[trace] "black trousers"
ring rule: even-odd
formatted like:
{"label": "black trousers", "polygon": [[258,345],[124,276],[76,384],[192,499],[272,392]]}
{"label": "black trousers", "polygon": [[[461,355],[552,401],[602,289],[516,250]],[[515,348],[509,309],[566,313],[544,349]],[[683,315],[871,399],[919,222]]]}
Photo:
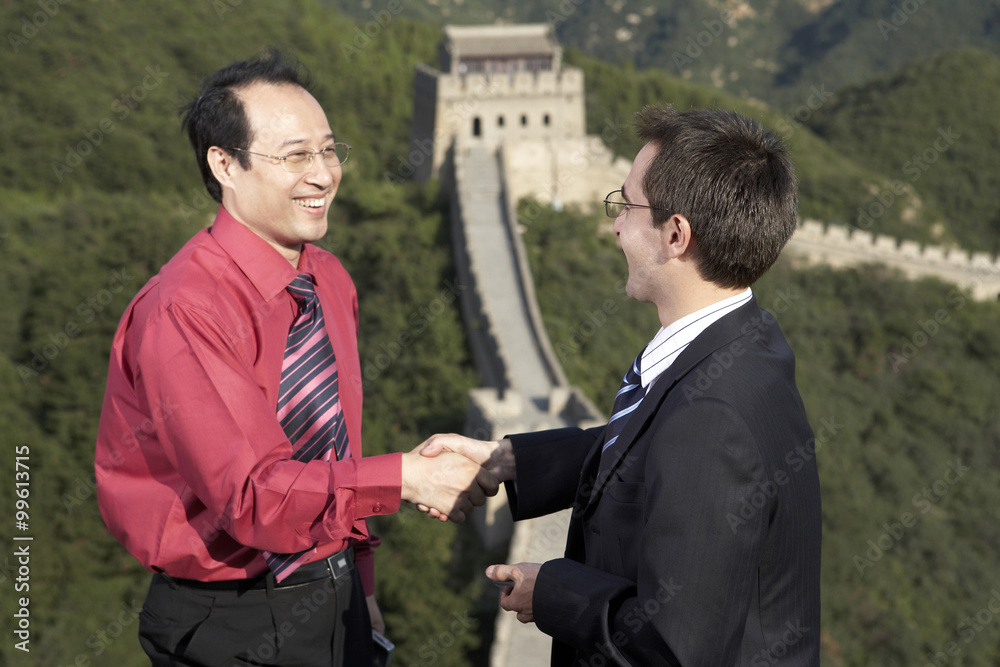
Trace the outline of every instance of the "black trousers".
{"label": "black trousers", "polygon": [[255,665],[290,667],[369,667],[372,663],[371,624],[358,572],[352,566],[350,574],[294,586],[245,590],[205,590],[178,583],[160,575],[154,575],[139,620],[139,640],[154,667],[241,667]]}

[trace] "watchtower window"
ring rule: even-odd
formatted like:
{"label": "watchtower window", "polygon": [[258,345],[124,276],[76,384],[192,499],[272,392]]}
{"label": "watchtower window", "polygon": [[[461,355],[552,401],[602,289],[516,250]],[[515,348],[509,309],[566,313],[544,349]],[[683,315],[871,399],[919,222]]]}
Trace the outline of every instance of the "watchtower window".
{"label": "watchtower window", "polygon": [[521,126],[527,126],[528,122],[528,119],[526,114],[522,114],[520,118],[520,122]]}
{"label": "watchtower window", "polygon": [[473,118],[472,132],[472,136],[477,137],[481,136],[481,121],[478,116]]}
{"label": "watchtower window", "polygon": [[504,126],[504,117],[503,115],[499,115],[497,119],[497,124],[500,128]]}
{"label": "watchtower window", "polygon": [[543,117],[543,125],[545,126],[549,126],[550,124],[550,115],[546,113]]}

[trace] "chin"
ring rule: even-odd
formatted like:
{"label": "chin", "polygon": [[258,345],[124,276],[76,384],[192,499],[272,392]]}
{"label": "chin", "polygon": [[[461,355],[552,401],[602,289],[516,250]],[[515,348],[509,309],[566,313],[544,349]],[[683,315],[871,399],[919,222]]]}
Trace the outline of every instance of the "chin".
{"label": "chin", "polygon": [[325,216],[321,219],[306,220],[305,224],[298,225],[298,229],[300,242],[314,242],[323,238],[326,234],[328,230],[328,223]]}
{"label": "chin", "polygon": [[627,277],[625,285],[625,294],[629,297],[633,299],[637,299],[636,291],[637,291],[635,286],[631,280]]}
{"label": "chin", "polygon": [[649,303],[653,302],[649,295],[646,295],[642,289],[634,284],[630,281],[626,281],[625,290],[626,295],[632,299],[639,302]]}

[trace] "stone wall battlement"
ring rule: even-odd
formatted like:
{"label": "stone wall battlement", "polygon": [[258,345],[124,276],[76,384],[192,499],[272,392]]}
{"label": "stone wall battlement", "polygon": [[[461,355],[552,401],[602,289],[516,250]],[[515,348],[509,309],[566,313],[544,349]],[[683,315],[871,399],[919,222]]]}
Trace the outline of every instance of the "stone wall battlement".
{"label": "stone wall battlement", "polygon": [[481,96],[483,91],[494,97],[512,97],[524,95],[550,95],[583,94],[583,73],[578,68],[565,66],[560,71],[520,72],[499,74],[469,73],[462,75],[439,74],[439,91],[444,96],[463,96],[474,92]]}
{"label": "stone wall battlement", "polygon": [[923,246],[914,241],[874,234],[868,231],[833,224],[827,225],[815,220],[804,220],[788,244],[787,251],[814,264],[824,263],[838,268],[874,263],[883,264],[899,270],[909,279],[935,278],[956,284],[970,291],[974,299],[993,300],[1000,297],[1000,259],[988,253],[930,244]]}
{"label": "stone wall battlement", "polygon": [[886,259],[906,259],[926,262],[930,264],[943,265],[958,269],[990,268],[1000,273],[1000,257],[994,257],[984,252],[970,252],[962,248],[928,245],[922,246],[914,241],[874,234],[868,231],[833,224],[827,225],[815,220],[804,220],[795,234],[796,240],[811,241],[868,253]]}

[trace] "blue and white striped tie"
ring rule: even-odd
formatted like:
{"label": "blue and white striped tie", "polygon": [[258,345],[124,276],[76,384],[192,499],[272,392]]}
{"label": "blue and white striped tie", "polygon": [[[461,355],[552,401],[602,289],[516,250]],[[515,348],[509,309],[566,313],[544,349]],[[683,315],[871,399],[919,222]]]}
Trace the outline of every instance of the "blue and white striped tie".
{"label": "blue and white striped tie", "polygon": [[605,441],[602,451],[613,445],[620,435],[629,416],[639,405],[646,391],[641,383],[640,366],[642,354],[641,351],[624,376],[622,385],[617,394],[614,402],[612,415],[605,432]]}

